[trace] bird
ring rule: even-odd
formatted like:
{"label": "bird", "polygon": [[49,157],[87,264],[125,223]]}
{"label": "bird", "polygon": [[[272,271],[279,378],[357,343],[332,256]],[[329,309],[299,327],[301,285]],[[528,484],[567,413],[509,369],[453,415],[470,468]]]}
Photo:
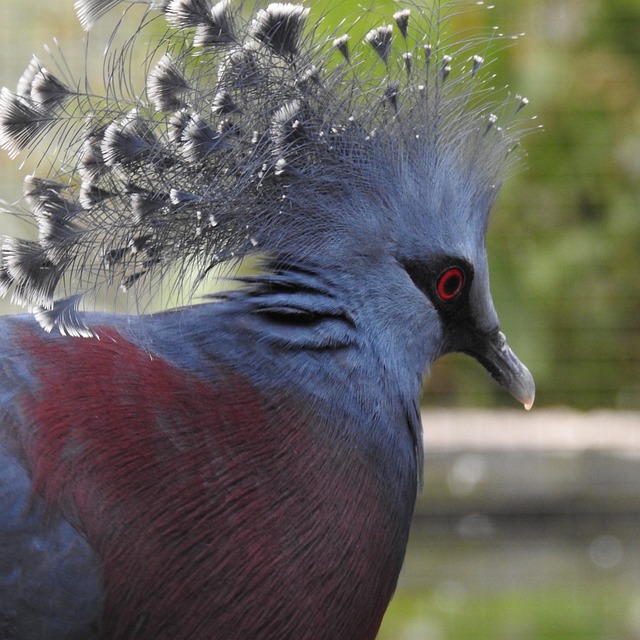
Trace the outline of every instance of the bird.
{"label": "bird", "polygon": [[[78,80],[63,61],[32,59],[15,89],[0,93],[0,146],[12,157],[35,159],[36,171],[24,178],[24,196],[5,211],[33,221],[34,238],[4,237],[0,254],[0,292],[25,308],[25,313],[0,318],[0,638],[31,640],[374,639],[392,597],[402,568],[423,462],[420,398],[423,382],[435,360],[452,352],[468,353],[527,410],[535,400],[534,378],[508,345],[491,298],[485,237],[493,204],[519,152],[527,98],[495,90],[486,57],[501,37],[494,32],[456,40],[446,35],[449,7],[406,4],[390,15],[359,7],[353,17],[327,19],[308,4],[189,0],[76,0],[77,14],[91,41],[95,23],[115,19],[101,58],[102,84],[88,68]],[[161,311],[150,306],[165,293],[173,302]]]}

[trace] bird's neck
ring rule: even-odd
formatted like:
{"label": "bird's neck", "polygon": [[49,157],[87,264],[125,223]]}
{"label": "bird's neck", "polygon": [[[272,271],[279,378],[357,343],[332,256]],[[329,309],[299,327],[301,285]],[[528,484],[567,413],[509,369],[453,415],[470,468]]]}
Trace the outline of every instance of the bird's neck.
{"label": "bird's neck", "polygon": [[335,442],[348,442],[371,461],[371,465],[390,486],[413,486],[421,470],[422,438],[418,406],[422,374],[426,364],[416,350],[407,349],[407,360],[382,329],[371,329],[373,312],[362,312],[362,301],[352,299],[330,275],[320,270],[287,266],[269,274],[245,278],[241,290],[217,295],[218,301],[150,318],[151,328],[143,324],[136,337],[152,352],[156,350],[166,359],[214,383],[219,362],[225,363],[255,386],[274,396],[305,398],[306,405],[322,424],[317,436]]}

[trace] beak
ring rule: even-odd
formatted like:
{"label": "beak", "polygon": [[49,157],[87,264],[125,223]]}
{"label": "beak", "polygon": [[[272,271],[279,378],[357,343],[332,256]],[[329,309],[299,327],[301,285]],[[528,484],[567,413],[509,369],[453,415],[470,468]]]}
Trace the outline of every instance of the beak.
{"label": "beak", "polygon": [[476,348],[468,352],[479,361],[499,384],[506,388],[512,396],[523,404],[526,410],[530,410],[535,400],[535,383],[533,377],[528,369],[516,356],[507,343],[505,335],[500,331],[496,331],[480,342],[482,346],[477,350],[478,342],[474,345]]}

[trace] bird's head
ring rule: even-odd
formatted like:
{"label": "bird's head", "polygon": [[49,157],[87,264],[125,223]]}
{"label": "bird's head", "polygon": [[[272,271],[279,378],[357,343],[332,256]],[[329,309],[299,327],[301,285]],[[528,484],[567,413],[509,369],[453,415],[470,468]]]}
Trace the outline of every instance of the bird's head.
{"label": "bird's head", "polygon": [[[322,164],[323,170],[292,172],[282,211],[288,211],[295,223],[279,229],[275,245],[287,244],[295,255],[309,255],[314,262],[327,263],[334,271],[347,270],[368,299],[359,301],[372,319],[378,306],[386,330],[394,349],[415,355],[415,362],[430,364],[435,358],[458,351],[476,358],[501,385],[528,409],[534,404],[535,386],[532,375],[507,344],[491,296],[486,241],[491,212],[508,169],[516,159],[520,129],[513,121],[528,101],[520,96],[502,98],[490,103],[474,103],[475,94],[488,91],[480,70],[484,59],[467,51],[454,55],[425,45],[427,34],[417,43],[413,43],[412,70],[386,79],[381,92],[379,79],[365,73],[349,80],[349,97],[339,92],[325,101],[335,127],[336,113],[341,115],[339,155]],[[316,188],[309,189],[308,173],[316,179]],[[370,33],[389,33],[383,28]],[[301,159],[292,154],[292,163]],[[420,62],[424,76],[416,68]]]}
{"label": "bird's head", "polygon": [[409,138],[380,136],[368,149],[367,163],[361,162],[357,174],[342,182],[336,182],[334,192],[318,200],[304,189],[302,198],[297,195],[294,182],[287,196],[293,210],[320,213],[329,219],[339,210],[341,222],[327,229],[317,228],[317,236],[302,243],[314,264],[324,264],[335,273],[345,272],[351,285],[349,294],[363,311],[364,321],[387,339],[390,360],[401,358],[408,369],[424,371],[435,359],[455,351],[475,358],[511,395],[529,409],[535,400],[535,385],[531,373],[509,348],[491,297],[488,259],[485,241],[491,210],[498,192],[506,154],[513,143],[501,129],[485,129],[486,122],[469,120],[469,132],[459,148],[428,139],[420,121],[415,122]]}
{"label": "bird's head", "polygon": [[[5,240],[0,257],[0,294],[12,290],[14,298],[32,309],[45,329],[91,335],[77,311],[83,300],[114,281],[134,299],[141,286],[169,273],[178,274],[176,289],[188,291],[217,265],[254,254],[320,265],[351,275],[366,303],[385,305],[383,323],[403,325],[405,350],[429,332],[429,352],[422,358],[426,364],[449,351],[470,353],[526,407],[534,402],[533,378],[506,345],[490,295],[485,240],[489,214],[519,133],[508,125],[527,100],[488,99],[491,78],[484,74],[484,57],[498,36],[453,41],[442,33],[447,21],[439,7],[402,9],[362,36],[353,37],[358,20],[324,36],[320,27],[305,29],[310,10],[300,5],[274,2],[247,20],[241,7],[223,0],[217,3],[150,3],[139,30],[123,49],[107,54],[105,97],[99,98],[93,86],[63,82],[34,57],[14,93],[4,88],[0,97],[0,144],[13,155],[47,141],[53,131],[63,143],[52,163],[56,168],[45,178],[30,176],[25,182],[25,200],[38,227],[38,241]],[[86,27],[118,2],[80,3],[80,19]],[[138,65],[138,53],[146,66],[146,85],[136,92],[127,74]],[[157,25],[167,22],[169,31],[158,38]]]}
{"label": "bird's head", "polygon": [[[492,182],[485,190],[468,182],[474,169],[461,176],[455,167],[444,163],[435,170],[441,173],[430,183],[439,185],[436,189],[417,184],[415,176],[407,178],[414,188],[404,191],[404,198],[399,193],[397,216],[408,226],[395,236],[394,247],[398,262],[408,275],[413,285],[435,310],[441,329],[441,355],[452,352],[462,352],[478,360],[499,384],[528,409],[534,404],[535,384],[532,376],[508,345],[491,297],[485,237],[489,214],[496,188]],[[476,168],[474,173],[482,175],[482,168]],[[412,172],[411,167],[403,167],[403,171]]]}

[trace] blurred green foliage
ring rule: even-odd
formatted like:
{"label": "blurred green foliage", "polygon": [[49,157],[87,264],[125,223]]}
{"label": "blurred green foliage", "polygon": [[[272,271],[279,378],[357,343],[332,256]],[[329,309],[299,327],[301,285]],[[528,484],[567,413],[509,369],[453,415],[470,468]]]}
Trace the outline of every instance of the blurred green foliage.
{"label": "blurred green foliage", "polygon": [[[495,85],[529,97],[528,116],[538,115],[544,129],[525,137],[522,144],[527,153],[524,168],[508,181],[496,207],[488,241],[495,303],[512,346],[532,370],[538,385],[538,405],[568,405],[585,409],[597,407],[640,408],[640,118],[640,3],[636,0],[497,0],[494,10],[477,10],[473,4],[458,3],[467,10],[451,19],[450,33],[468,34],[497,25],[506,34],[526,33],[515,42],[496,40],[490,71],[496,74]],[[4,0],[1,25],[0,80],[11,88],[32,54],[56,36],[64,51],[83,56],[82,33],[74,18],[71,0],[43,3],[38,0]],[[460,356],[450,356],[437,363],[427,384],[427,404],[481,406],[513,403],[472,359]],[[314,16],[323,16],[328,5],[336,11],[322,26],[331,31],[340,19],[373,7],[376,18],[389,13],[401,4],[383,0],[363,2],[329,0],[310,3]],[[0,194],[10,202],[19,196],[22,172],[3,155],[0,161]],[[0,218],[1,233],[20,233],[16,220]],[[356,28],[366,32],[366,20]],[[74,72],[82,68],[72,61]]]}

